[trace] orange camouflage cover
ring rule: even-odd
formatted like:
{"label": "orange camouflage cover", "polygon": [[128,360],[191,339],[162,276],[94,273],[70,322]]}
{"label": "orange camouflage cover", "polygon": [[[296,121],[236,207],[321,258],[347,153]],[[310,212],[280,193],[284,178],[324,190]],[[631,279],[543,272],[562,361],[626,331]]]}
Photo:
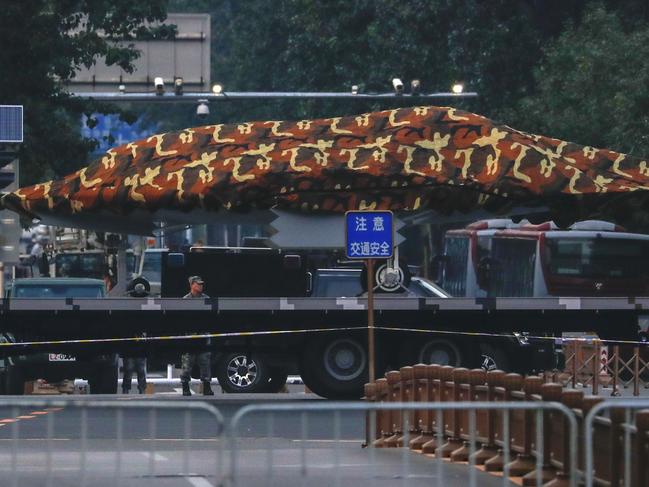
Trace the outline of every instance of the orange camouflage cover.
{"label": "orange camouflage cover", "polygon": [[135,208],[189,210],[201,208],[213,211],[275,208],[331,212],[359,209],[415,210],[428,207],[442,211],[469,210],[479,206],[498,210],[513,204],[571,205],[564,210],[574,213],[576,208],[586,208],[591,213],[613,198],[649,188],[649,168],[646,161],[619,153],[521,132],[478,115],[446,107],[418,106],[343,117],[292,122],[270,121],[204,126],[153,136],[108,150],[106,154],[86,167],[63,178],[22,188],[3,196],[4,207],[29,214],[51,213],[68,214],[105,210],[125,215]]}

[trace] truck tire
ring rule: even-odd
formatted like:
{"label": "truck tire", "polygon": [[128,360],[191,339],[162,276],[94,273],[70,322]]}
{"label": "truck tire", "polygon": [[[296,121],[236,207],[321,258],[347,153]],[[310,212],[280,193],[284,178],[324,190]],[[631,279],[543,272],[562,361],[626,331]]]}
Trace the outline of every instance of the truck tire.
{"label": "truck tire", "polygon": [[466,360],[466,351],[460,342],[441,336],[431,336],[418,339],[409,339],[404,342],[401,348],[400,361],[403,365],[413,365],[418,363],[427,364],[449,365],[455,367],[465,366]]}
{"label": "truck tire", "polygon": [[109,366],[102,366],[97,368],[88,380],[91,394],[117,394],[118,376],[118,367],[114,364]]}
{"label": "truck tire", "polygon": [[357,337],[345,336],[323,336],[308,341],[304,349],[301,362],[301,376],[306,386],[315,393],[323,397],[331,399],[359,399],[363,394],[363,386],[368,380],[368,354],[365,346]]}
{"label": "truck tire", "polygon": [[231,393],[259,393],[268,391],[271,370],[261,358],[256,353],[248,354],[244,352],[225,353],[217,363],[216,374],[220,385],[224,392]]}
{"label": "truck tire", "polygon": [[25,375],[23,370],[19,366],[13,365],[8,365],[6,369],[5,376],[5,386],[6,394],[11,395],[24,395],[25,379]]}
{"label": "truck tire", "polygon": [[288,372],[284,369],[275,367],[270,368],[270,377],[266,388],[266,392],[273,393],[278,393],[283,389],[286,384],[288,376]]}

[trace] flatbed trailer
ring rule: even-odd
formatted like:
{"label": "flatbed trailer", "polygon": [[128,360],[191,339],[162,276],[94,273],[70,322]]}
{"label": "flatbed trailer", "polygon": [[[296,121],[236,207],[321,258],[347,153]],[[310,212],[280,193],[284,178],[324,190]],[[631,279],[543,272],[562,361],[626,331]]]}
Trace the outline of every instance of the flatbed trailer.
{"label": "flatbed trailer", "polygon": [[[7,299],[0,301],[0,331],[16,344],[0,346],[0,353],[6,356],[42,351],[54,353],[86,353],[129,352],[178,354],[186,350],[210,348],[218,353],[243,349],[248,355],[267,355],[271,364],[295,364],[309,388],[326,397],[359,397],[367,372],[367,300],[363,298],[229,298],[184,299],[171,298],[41,299]],[[383,296],[375,300],[375,322],[378,346],[378,371],[416,361],[415,349],[434,337],[472,343],[488,341],[513,330],[548,336],[549,346],[554,347],[552,336],[567,332],[596,332],[604,339],[637,340],[639,318],[649,313],[649,297],[601,298],[428,298]],[[480,365],[467,362],[467,367]]]}

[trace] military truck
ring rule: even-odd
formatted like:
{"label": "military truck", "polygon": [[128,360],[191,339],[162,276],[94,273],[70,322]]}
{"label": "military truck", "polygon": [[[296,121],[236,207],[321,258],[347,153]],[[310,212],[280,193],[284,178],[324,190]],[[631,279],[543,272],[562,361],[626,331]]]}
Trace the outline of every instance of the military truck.
{"label": "military truck", "polygon": [[[111,394],[117,392],[118,370],[117,354],[98,354],[80,351],[74,355],[65,353],[39,353],[11,356],[4,359],[1,381],[7,394],[18,395],[23,394],[25,382],[42,378],[51,383],[61,382],[66,379],[84,378],[88,380],[91,394]],[[104,282],[98,279],[80,278],[25,278],[13,280],[5,295],[11,299],[23,300],[36,298],[40,299],[103,298],[107,295]],[[13,342],[32,341],[40,338],[26,332],[3,333],[3,340]]]}

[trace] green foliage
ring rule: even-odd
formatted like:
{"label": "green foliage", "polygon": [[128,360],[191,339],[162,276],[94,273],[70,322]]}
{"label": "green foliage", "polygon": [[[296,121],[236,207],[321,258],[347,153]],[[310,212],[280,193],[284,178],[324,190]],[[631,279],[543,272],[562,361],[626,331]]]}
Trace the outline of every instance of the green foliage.
{"label": "green foliage", "polygon": [[132,68],[132,62],[138,55],[129,44],[129,40],[149,36],[173,36],[173,28],[169,26],[151,28],[144,26],[144,22],[162,21],[166,18],[166,0],[133,1],[129,0],[10,0],[3,3],[0,19],[0,64],[3,68],[0,83],[0,104],[24,104],[25,141],[21,149],[21,184],[43,180],[75,170],[84,163],[95,142],[81,138],[79,126],[81,114],[96,111],[118,111],[115,107],[74,99],[65,94],[63,86],[79,66],[90,66],[98,56],[105,56],[108,64],[116,64],[129,72]]}
{"label": "green foliage", "polygon": [[538,91],[521,101],[520,113],[525,115],[526,128],[549,135],[587,145],[606,148],[643,155],[649,154],[649,60],[649,28],[626,31],[616,14],[605,10],[599,5],[588,12],[579,26],[569,25],[561,35],[545,51],[545,59],[535,72]]}

